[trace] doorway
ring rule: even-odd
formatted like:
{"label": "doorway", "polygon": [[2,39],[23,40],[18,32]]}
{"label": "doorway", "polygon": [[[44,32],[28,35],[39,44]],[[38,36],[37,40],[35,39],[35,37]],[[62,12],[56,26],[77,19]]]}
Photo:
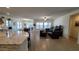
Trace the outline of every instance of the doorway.
{"label": "doorway", "polygon": [[79,14],[74,14],[76,15],[72,15],[70,16],[69,29],[69,33],[70,31],[69,36],[70,38],[77,39],[79,30]]}

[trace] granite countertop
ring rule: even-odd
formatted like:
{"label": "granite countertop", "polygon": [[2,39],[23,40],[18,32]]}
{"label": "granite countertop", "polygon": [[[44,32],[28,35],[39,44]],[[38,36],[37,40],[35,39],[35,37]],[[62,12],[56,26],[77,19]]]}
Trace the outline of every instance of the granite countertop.
{"label": "granite countertop", "polygon": [[19,45],[23,43],[27,38],[29,35],[27,32],[18,31],[16,32],[8,31],[6,32],[0,32],[0,44],[14,44]]}

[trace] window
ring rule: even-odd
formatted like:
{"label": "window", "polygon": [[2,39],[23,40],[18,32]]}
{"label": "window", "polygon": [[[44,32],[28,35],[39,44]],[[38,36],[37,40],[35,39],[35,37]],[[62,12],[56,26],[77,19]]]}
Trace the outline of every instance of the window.
{"label": "window", "polygon": [[49,22],[37,22],[36,25],[36,29],[42,29],[51,28],[51,23]]}
{"label": "window", "polygon": [[10,21],[6,20],[6,27],[12,27],[12,21]]}
{"label": "window", "polygon": [[6,27],[8,27],[8,20],[6,20]]}
{"label": "window", "polygon": [[33,23],[31,22],[27,22],[25,23],[24,24],[24,28],[29,28],[33,27]]}
{"label": "window", "polygon": [[43,23],[41,23],[39,24],[40,28],[38,29],[43,29]]}
{"label": "window", "polygon": [[47,24],[49,25],[48,28],[51,28],[51,23]]}
{"label": "window", "polygon": [[46,21],[44,24],[44,28],[48,28],[48,23]]}
{"label": "window", "polygon": [[51,28],[51,23],[49,22],[44,22],[44,29],[49,28]]}
{"label": "window", "polygon": [[22,23],[21,22],[17,22],[17,29],[22,29]]}
{"label": "window", "polygon": [[36,23],[36,29],[40,29],[40,23]]}
{"label": "window", "polygon": [[27,22],[26,27],[29,28],[33,27],[33,24],[32,23],[28,23]]}

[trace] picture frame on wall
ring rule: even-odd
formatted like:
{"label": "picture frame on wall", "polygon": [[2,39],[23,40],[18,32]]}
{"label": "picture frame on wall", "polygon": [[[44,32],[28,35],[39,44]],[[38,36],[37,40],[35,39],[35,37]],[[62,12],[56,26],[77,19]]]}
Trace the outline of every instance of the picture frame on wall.
{"label": "picture frame on wall", "polygon": [[79,26],[79,21],[76,21],[75,24],[75,26]]}

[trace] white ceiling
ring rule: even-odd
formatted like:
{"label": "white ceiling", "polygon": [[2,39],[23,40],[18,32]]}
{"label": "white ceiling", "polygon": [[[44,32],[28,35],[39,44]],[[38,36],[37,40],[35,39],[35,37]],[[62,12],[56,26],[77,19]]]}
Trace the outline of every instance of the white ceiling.
{"label": "white ceiling", "polygon": [[22,17],[27,18],[37,19],[43,16],[51,16],[55,17],[56,16],[60,16],[75,10],[78,9],[79,9],[78,7],[13,7],[15,8],[12,7],[8,9],[4,7],[0,7],[0,14],[6,14],[8,11],[10,14],[10,15]]}

